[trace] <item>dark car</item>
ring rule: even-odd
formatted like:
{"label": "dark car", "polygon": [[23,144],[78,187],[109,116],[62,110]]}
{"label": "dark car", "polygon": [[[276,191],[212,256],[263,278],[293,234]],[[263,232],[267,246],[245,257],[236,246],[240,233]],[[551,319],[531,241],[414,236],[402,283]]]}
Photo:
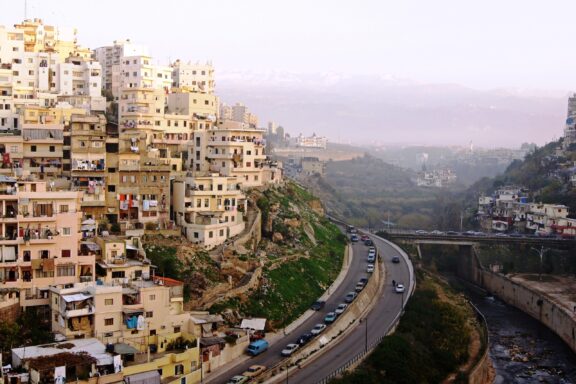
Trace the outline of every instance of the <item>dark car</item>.
{"label": "dark car", "polygon": [[301,335],[296,342],[297,343],[302,346],[306,344],[315,336],[308,332]]}
{"label": "dark car", "polygon": [[364,241],[364,244],[367,246],[373,246],[374,244],[372,240],[370,239],[368,239]]}
{"label": "dark car", "polygon": [[397,256],[393,256],[392,258],[392,262],[395,263],[400,263],[400,258]]}
{"label": "dark car", "polygon": [[325,301],[320,301],[320,300],[315,302],[311,305],[311,309],[317,311],[321,310],[325,305]]}

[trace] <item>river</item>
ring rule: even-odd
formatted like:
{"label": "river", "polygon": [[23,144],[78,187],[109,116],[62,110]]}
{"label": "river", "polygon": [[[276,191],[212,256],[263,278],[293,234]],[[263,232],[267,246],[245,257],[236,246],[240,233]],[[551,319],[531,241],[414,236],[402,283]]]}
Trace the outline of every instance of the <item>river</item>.
{"label": "river", "polygon": [[536,320],[517,309],[504,303],[498,299],[482,297],[475,294],[468,294],[471,300],[485,316],[488,324],[490,339],[490,353],[496,373],[495,384],[514,383],[542,383],[559,384],[576,383],[576,356],[564,343],[559,337]]}

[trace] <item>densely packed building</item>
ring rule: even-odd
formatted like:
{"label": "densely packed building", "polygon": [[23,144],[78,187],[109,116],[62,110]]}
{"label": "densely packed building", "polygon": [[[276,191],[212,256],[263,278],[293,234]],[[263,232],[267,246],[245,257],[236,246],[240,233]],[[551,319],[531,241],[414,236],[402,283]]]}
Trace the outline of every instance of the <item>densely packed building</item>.
{"label": "densely packed building", "polygon": [[[14,319],[23,307],[43,308],[58,340],[70,340],[74,349],[95,357],[85,361],[91,374],[112,375],[107,382],[142,379],[137,376],[152,369],[163,371],[150,380],[182,383],[199,381],[200,343],[185,351],[171,352],[175,342],[213,334],[204,324],[217,329],[218,317],[187,312],[183,308],[183,283],[156,276],[140,240],[146,230],[179,230],[186,239],[208,250],[243,232],[248,208],[245,188],[257,188],[282,181],[282,169],[267,156],[264,129],[259,128],[257,117],[243,105],[222,106],[216,94],[213,64],[177,61],[164,66],[155,64],[146,47],[124,39],[91,51],[77,44],[76,30],[66,31],[34,19],[9,27],[0,26],[0,258],[0,319]],[[12,360],[33,373],[39,360],[58,353],[58,348],[29,349],[27,359],[15,348]],[[204,357],[219,356],[220,342],[205,343]],[[156,356],[144,362],[127,361],[124,356],[147,352]],[[186,365],[169,363],[156,354],[171,353]],[[30,382],[40,382],[45,371],[32,374]],[[86,345],[78,339],[94,340]],[[105,350],[93,354],[101,345]]]}
{"label": "densely packed building", "polygon": [[478,203],[478,218],[484,229],[500,232],[512,231],[533,233],[541,235],[556,235],[564,237],[576,237],[576,219],[568,218],[568,207],[560,204],[549,204],[528,202],[528,191],[524,188],[513,186],[505,186],[498,189],[490,196],[480,196]]}

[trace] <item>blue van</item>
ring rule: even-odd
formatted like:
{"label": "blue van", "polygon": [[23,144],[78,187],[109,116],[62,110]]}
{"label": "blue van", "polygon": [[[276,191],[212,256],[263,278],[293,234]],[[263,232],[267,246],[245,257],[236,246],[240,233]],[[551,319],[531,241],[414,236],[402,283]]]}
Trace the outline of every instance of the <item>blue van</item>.
{"label": "blue van", "polygon": [[246,350],[246,353],[253,356],[259,355],[261,353],[265,352],[269,347],[269,343],[264,339],[260,339],[250,343]]}

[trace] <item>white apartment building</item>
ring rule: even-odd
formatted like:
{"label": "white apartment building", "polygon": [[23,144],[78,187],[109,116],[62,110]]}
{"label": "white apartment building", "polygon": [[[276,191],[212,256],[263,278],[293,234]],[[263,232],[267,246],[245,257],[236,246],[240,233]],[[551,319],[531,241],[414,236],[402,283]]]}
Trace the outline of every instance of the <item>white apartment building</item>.
{"label": "white apartment building", "polygon": [[96,48],[93,53],[93,57],[102,65],[102,85],[104,89],[111,90],[112,88],[112,70],[114,65],[120,65],[122,60],[125,57],[140,56],[147,56],[149,55],[147,46],[133,43],[128,39],[124,40],[117,40],[113,42],[113,45]]}
{"label": "white apartment building", "polygon": [[119,97],[124,89],[133,88],[149,88],[163,90],[167,94],[172,86],[172,67],[166,66],[154,65],[151,56],[127,56],[123,57],[119,65],[112,66],[112,93],[115,98]]}
{"label": "white apartment building", "polygon": [[213,94],[215,89],[214,68],[211,62],[209,62],[202,64],[198,62],[196,63],[184,63],[178,60],[171,65],[173,69],[172,75],[173,83],[173,87],[180,88],[185,88],[193,92]]}

